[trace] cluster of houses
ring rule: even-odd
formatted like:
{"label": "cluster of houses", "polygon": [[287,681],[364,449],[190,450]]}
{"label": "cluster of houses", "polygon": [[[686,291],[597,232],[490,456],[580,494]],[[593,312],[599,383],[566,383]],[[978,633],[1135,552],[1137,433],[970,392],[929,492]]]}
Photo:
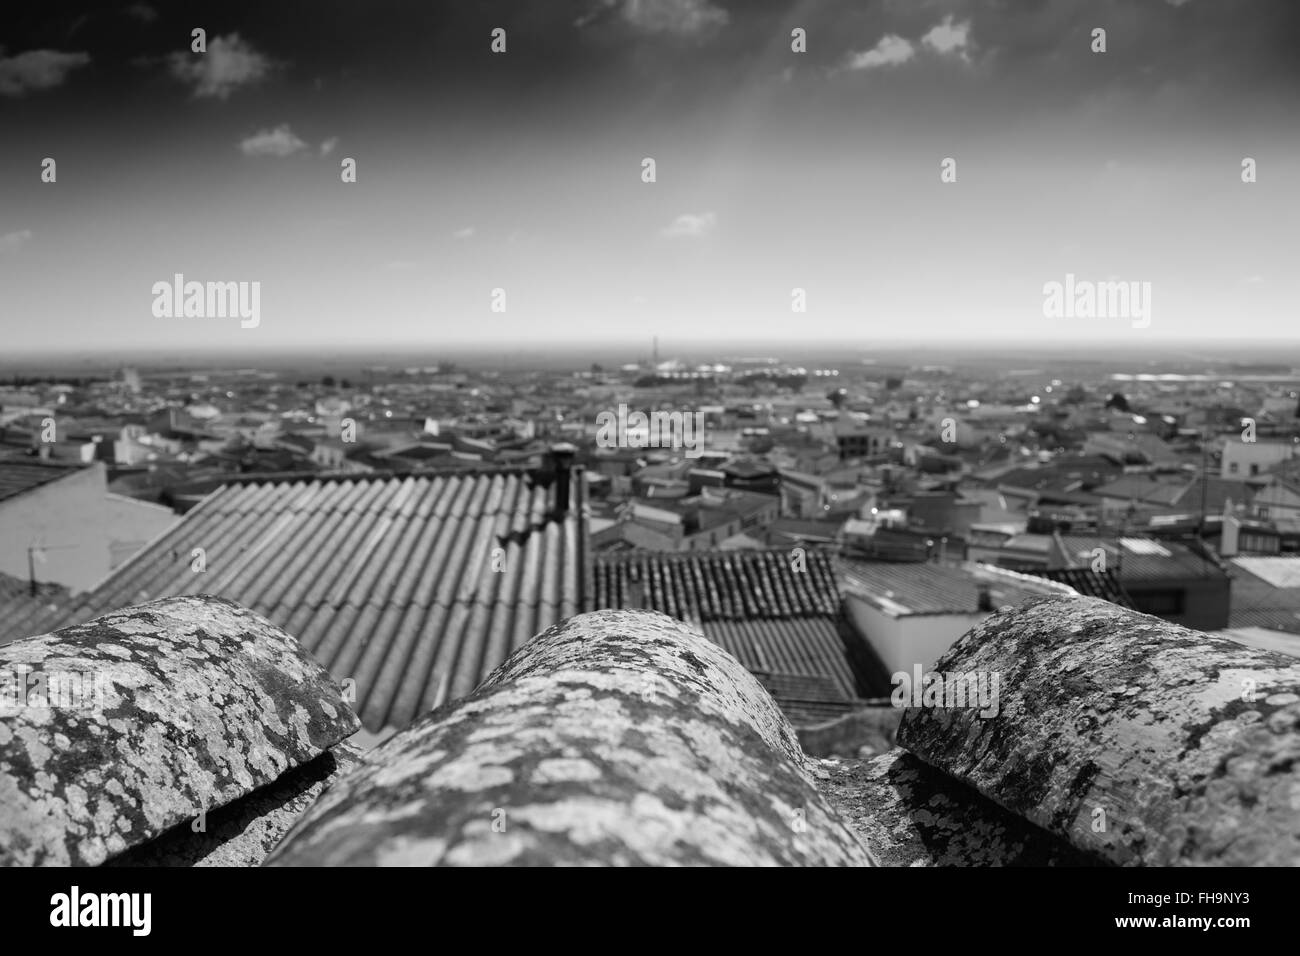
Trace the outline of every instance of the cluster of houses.
{"label": "cluster of houses", "polygon": [[[0,387],[0,642],[147,598],[211,590],[260,609],[318,645],[337,677],[388,681],[370,689],[368,733],[383,736],[426,702],[464,693],[523,636],[565,613],[608,606],[648,606],[691,620],[756,672],[795,721],[809,723],[887,699],[893,675],[929,665],[982,616],[1035,595],[1085,593],[1252,645],[1300,653],[1300,434],[1293,393],[1270,396],[1257,407],[1174,401],[1134,386],[1129,397],[1060,384],[960,385],[948,368],[870,376],[686,373],[486,376],[436,369],[368,382],[286,383],[283,376],[249,371],[144,384],[134,373],[91,385]],[[596,441],[599,415],[622,402],[648,411],[675,410],[703,422],[702,449]],[[392,637],[358,643],[341,622]],[[268,592],[267,573],[285,585]]]}

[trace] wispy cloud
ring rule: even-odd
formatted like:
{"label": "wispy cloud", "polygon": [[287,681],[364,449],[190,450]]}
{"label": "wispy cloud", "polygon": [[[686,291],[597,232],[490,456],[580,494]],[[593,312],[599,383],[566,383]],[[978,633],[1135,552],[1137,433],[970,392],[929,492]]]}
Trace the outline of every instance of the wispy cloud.
{"label": "wispy cloud", "polygon": [[912,43],[906,39],[894,34],[888,34],[883,37],[872,50],[850,54],[846,66],[851,70],[861,70],[900,65],[912,59],[915,54],[915,49]]}
{"label": "wispy cloud", "polygon": [[258,157],[265,156],[283,158],[293,155],[308,148],[306,142],[293,133],[288,124],[282,124],[272,129],[264,129],[240,142],[239,147],[244,155]]}
{"label": "wispy cloud", "polygon": [[667,34],[685,37],[699,37],[725,26],[730,20],[729,13],[709,0],[602,0],[576,20],[575,25],[580,28],[605,18],[616,10],[618,18],[638,32],[650,34]]}
{"label": "wispy cloud", "polygon": [[329,137],[320,144],[320,154],[322,157],[330,155],[337,146],[339,142],[338,137]]}
{"label": "wispy cloud", "polygon": [[152,7],[145,3],[135,3],[125,8],[125,13],[141,22],[148,23],[152,22],[157,19],[157,11]]}
{"label": "wispy cloud", "polygon": [[673,222],[661,230],[661,235],[666,238],[697,238],[702,237],[712,232],[716,225],[717,219],[713,211],[700,214],[685,213],[676,217]]}
{"label": "wispy cloud", "polygon": [[63,52],[45,49],[27,51],[11,57],[0,56],[0,95],[14,97],[33,91],[50,89],[61,85],[71,71],[90,62],[89,54],[81,52]]}
{"label": "wispy cloud", "polygon": [[261,82],[276,66],[271,59],[257,51],[236,33],[224,37],[218,36],[207,42],[207,53],[193,54],[178,52],[169,55],[168,63],[171,74],[177,79],[192,86],[194,96],[200,98],[210,97],[225,100],[239,88]]}
{"label": "wispy cloud", "polygon": [[475,229],[472,225],[458,230],[453,233],[453,238],[462,240],[472,238],[475,234]]}
{"label": "wispy cloud", "polygon": [[0,235],[0,254],[6,254],[15,252],[32,239],[33,233],[29,230],[23,230]]}

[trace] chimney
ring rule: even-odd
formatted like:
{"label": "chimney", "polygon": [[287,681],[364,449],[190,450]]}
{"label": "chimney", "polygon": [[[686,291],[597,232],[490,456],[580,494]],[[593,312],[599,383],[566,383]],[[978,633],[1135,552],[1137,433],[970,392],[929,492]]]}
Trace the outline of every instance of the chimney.
{"label": "chimney", "polygon": [[569,510],[572,476],[572,467],[576,449],[574,445],[566,442],[553,445],[550,450],[550,455],[555,474],[555,498],[553,512],[558,519],[564,517]]}
{"label": "chimney", "polygon": [[994,609],[990,591],[989,584],[981,582],[977,584],[977,611],[991,613]]}
{"label": "chimney", "polygon": [[1239,549],[1240,522],[1235,515],[1225,514],[1222,525],[1221,542],[1219,550],[1220,555],[1224,557],[1232,557],[1238,555]]}

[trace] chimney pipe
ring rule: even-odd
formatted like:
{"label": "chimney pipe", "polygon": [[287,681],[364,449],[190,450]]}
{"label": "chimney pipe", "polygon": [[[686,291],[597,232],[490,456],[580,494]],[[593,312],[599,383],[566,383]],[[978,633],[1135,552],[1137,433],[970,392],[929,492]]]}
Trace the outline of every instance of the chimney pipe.
{"label": "chimney pipe", "polygon": [[977,586],[978,591],[977,606],[977,610],[981,612],[992,612],[994,609],[990,591],[989,585],[985,583],[979,583]]}
{"label": "chimney pipe", "polygon": [[576,453],[575,446],[566,442],[553,445],[550,450],[550,454],[555,474],[555,490],[554,513],[558,518],[567,515],[570,503],[573,461]]}

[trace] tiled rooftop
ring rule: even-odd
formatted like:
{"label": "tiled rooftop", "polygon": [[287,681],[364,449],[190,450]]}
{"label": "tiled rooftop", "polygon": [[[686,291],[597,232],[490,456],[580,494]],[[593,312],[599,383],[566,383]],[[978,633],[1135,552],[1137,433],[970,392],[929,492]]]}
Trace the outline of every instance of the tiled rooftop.
{"label": "tiled rooftop", "polygon": [[1173,505],[1186,490],[1187,486],[1185,482],[1178,483],[1158,480],[1146,474],[1124,475],[1093,490],[1095,494],[1105,497],[1136,500],[1152,504]]}
{"label": "tiled rooftop", "polygon": [[798,724],[823,719],[847,707],[854,698],[888,693],[866,653],[865,646],[841,613],[841,600],[829,556],[814,550],[806,551],[806,570],[796,570],[788,550],[686,552],[682,553],[635,552],[603,553],[594,557],[591,609],[650,608],[696,624],[705,635],[740,660],[748,670],[758,675],[790,718]]}
{"label": "tiled rooftop", "polygon": [[1033,467],[1019,466],[1003,471],[999,470],[993,479],[1001,486],[1039,490],[1067,491],[1079,488],[1088,489],[1116,478],[1123,472],[1122,466],[1101,455],[1073,455],[1061,457],[1047,464]]}
{"label": "tiled rooftop", "polygon": [[1120,584],[1114,570],[1094,571],[1090,567],[1046,570],[1031,570],[1025,573],[1067,585],[1082,595],[1101,598],[1124,607],[1132,608],[1132,601]]}
{"label": "tiled rooftop", "polygon": [[779,619],[837,613],[840,601],[829,559],[817,551],[806,552],[807,571],[793,571],[790,552],[779,549],[749,552],[710,552],[688,553],[636,552],[596,556],[593,577],[594,608],[649,607],[679,619],[706,622],[729,620]]}
{"label": "tiled rooftop", "polygon": [[[400,727],[441,700],[466,695],[515,648],[551,624],[579,610],[581,547],[576,507],[560,522],[550,514],[552,492],[527,471],[506,470],[467,474],[426,474],[376,479],[305,479],[224,485],[100,585],[52,613],[29,613],[0,624],[0,641],[26,636],[160,597],[206,593],[226,597],[259,612],[294,635],[338,680],[355,680],[357,710],[369,731]],[[190,568],[195,547],[206,551],[206,571],[198,574]]]}
{"label": "tiled rooftop", "polygon": [[1090,566],[1094,550],[1100,548],[1105,552],[1107,568],[1115,568],[1124,581],[1178,579],[1189,577],[1213,577],[1222,578],[1224,573],[1212,558],[1198,554],[1192,548],[1178,542],[1137,537],[1105,538],[1087,535],[1061,535],[1067,557],[1079,566]]}
{"label": "tiled rooftop", "polygon": [[1232,559],[1232,582],[1229,624],[1232,629],[1260,628],[1300,635],[1300,555],[1295,556],[1239,557]]}
{"label": "tiled rooftop", "polygon": [[1065,594],[1069,589],[1047,581],[1037,582],[1029,576],[976,566],[929,563],[898,563],[859,561],[845,558],[839,562],[846,590],[869,597],[882,598],[901,614],[972,614],[978,611],[981,585],[986,586],[994,609],[1015,605],[1029,598],[1048,593]]}
{"label": "tiled rooftop", "polygon": [[11,456],[0,456],[0,501],[13,497],[62,477],[83,467],[81,464],[62,461],[56,462],[43,460],[26,456]]}
{"label": "tiled rooftop", "polygon": [[1147,475],[1126,475],[1093,490],[1095,494],[1105,497],[1135,500],[1158,506],[1199,508],[1203,493],[1207,512],[1221,512],[1227,500],[1238,504],[1250,502],[1254,491],[1243,482],[1212,477],[1205,479],[1198,477],[1191,480],[1159,481]]}

